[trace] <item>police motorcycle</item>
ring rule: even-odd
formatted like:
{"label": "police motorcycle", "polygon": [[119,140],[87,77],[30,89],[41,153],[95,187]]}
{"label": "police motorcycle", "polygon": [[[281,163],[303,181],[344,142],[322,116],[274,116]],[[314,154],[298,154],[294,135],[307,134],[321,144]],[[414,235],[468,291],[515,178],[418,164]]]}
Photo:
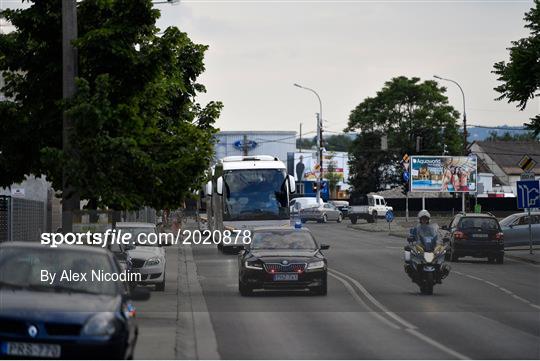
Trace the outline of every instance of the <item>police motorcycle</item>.
{"label": "police motorcycle", "polygon": [[433,295],[433,289],[435,284],[441,284],[443,279],[447,277],[450,271],[450,267],[445,262],[446,247],[441,244],[437,244],[438,234],[437,227],[430,224],[410,229],[410,234],[407,239],[409,244],[404,248],[405,252],[405,271],[412,281],[418,285],[422,294],[429,295]]}

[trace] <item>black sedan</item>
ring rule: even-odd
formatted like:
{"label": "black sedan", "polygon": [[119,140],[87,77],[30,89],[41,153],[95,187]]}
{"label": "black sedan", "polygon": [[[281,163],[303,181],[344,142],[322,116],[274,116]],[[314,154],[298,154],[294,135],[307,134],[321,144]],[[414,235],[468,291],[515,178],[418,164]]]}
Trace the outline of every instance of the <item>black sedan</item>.
{"label": "black sedan", "polygon": [[254,230],[252,234],[252,241],[239,255],[239,291],[242,296],[250,296],[254,289],[308,289],[316,294],[325,295],[327,291],[327,261],[325,257],[320,251],[330,248],[326,245],[318,245],[311,233],[307,229],[277,228],[263,228]]}
{"label": "black sedan", "polygon": [[150,295],[148,290],[137,290],[131,293],[123,281],[113,280],[123,273],[111,252],[100,248],[85,246],[66,246],[52,249],[39,244],[23,242],[8,242],[0,245],[0,358],[41,358],[94,359],[98,358],[115,359],[132,358],[137,338],[138,331],[135,319],[135,310],[130,300],[147,300]]}

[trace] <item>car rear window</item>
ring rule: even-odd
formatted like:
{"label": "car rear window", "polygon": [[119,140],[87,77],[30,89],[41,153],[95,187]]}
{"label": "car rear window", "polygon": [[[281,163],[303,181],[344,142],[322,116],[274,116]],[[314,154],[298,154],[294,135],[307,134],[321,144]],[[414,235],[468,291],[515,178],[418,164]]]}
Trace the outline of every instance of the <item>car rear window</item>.
{"label": "car rear window", "polygon": [[458,228],[465,230],[493,231],[499,230],[499,226],[496,219],[488,217],[463,217],[460,221]]}

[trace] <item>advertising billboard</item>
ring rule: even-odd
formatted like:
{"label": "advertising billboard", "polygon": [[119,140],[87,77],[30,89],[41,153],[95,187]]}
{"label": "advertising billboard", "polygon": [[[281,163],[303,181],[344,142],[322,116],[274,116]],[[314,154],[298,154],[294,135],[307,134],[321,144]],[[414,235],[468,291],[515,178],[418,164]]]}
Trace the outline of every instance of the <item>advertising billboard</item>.
{"label": "advertising billboard", "polygon": [[410,166],[410,192],[476,192],[477,188],[477,159],[475,154],[468,156],[412,156]]}
{"label": "advertising billboard", "polygon": [[[317,152],[296,152],[294,155],[294,173],[296,181],[313,181],[317,180],[318,174],[318,170],[316,169],[317,163]],[[341,180],[338,184],[342,189],[348,187],[347,181],[349,176],[348,153],[344,152],[323,152],[323,174],[327,174],[329,164],[333,164],[334,171],[339,177]]]}

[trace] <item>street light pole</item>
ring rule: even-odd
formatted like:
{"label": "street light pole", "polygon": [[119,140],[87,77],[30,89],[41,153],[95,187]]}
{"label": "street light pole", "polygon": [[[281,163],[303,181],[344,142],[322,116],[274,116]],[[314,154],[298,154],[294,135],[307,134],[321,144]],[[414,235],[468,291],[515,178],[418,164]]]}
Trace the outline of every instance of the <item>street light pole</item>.
{"label": "street light pole", "polygon": [[453,83],[458,86],[462,94],[463,108],[463,134],[464,138],[463,145],[463,155],[467,155],[467,125],[466,110],[465,95],[463,90],[460,84],[457,82],[453,80],[434,75],[434,78],[441,80],[448,81]]}
{"label": "street light pole", "polygon": [[[451,79],[445,78],[439,77],[441,76],[434,75],[434,78],[446,81],[451,82],[458,86],[462,94],[463,106],[463,138],[464,136],[463,143],[463,155],[467,156],[467,125],[466,110],[465,95],[463,90],[460,84],[457,82]],[[465,212],[465,192],[462,192],[462,211]]]}
{"label": "street light pole", "polygon": [[322,137],[322,121],[323,117],[322,112],[322,102],[320,97],[318,93],[314,90],[310,88],[295,83],[294,86],[307,90],[315,94],[319,102],[320,109],[318,114],[317,121],[317,125],[318,151],[317,153],[318,163],[320,167],[320,171],[317,180],[317,185],[316,200],[319,205],[321,196],[321,187],[323,175],[323,155],[322,146],[323,142]]}
{"label": "street light pole", "polygon": [[[62,44],[63,66],[63,97],[64,101],[68,100],[74,96],[76,92],[75,78],[77,75],[77,51],[72,43],[77,37],[77,7],[76,0],[64,0],[62,3]],[[80,208],[79,194],[72,187],[64,169],[63,174],[62,209],[62,229],[63,233],[71,232],[73,221],[73,211]],[[72,149],[70,140],[70,136],[74,129],[73,120],[64,113],[63,118],[62,136],[63,142],[63,152],[66,157],[71,157]]]}

